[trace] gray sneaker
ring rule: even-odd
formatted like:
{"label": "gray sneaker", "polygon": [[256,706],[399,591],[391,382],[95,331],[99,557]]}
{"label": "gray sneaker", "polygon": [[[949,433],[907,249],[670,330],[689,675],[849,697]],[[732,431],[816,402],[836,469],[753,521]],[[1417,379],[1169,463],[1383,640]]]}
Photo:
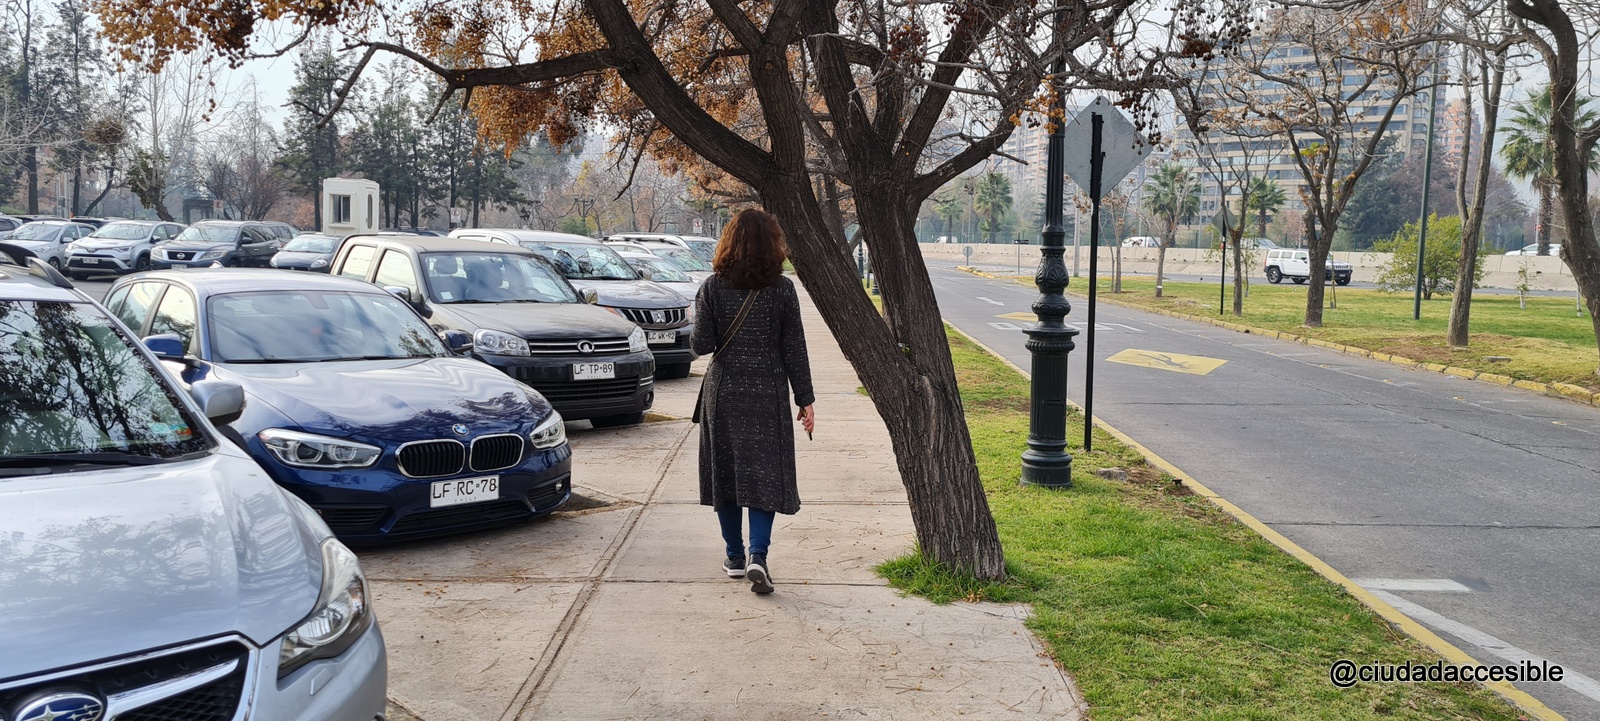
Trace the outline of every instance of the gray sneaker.
{"label": "gray sneaker", "polygon": [[743,556],[729,556],[724,560],[723,567],[728,577],[733,578],[744,578],[746,575],[746,564]]}
{"label": "gray sneaker", "polygon": [[745,571],[745,576],[751,583],[751,591],[761,595],[770,594],[775,590],[771,579],[770,572],[767,562],[766,554],[752,554],[748,565]]}

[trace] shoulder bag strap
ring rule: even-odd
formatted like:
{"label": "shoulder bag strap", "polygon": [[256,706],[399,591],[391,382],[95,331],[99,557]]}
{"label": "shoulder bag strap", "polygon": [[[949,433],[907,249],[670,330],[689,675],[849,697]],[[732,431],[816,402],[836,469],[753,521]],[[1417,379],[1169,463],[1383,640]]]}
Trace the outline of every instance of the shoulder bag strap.
{"label": "shoulder bag strap", "polygon": [[[713,354],[711,364],[714,364],[716,360],[731,343],[749,312],[762,289],[755,289],[748,293],[744,302],[729,327],[727,335]],[[699,423],[701,419],[705,384],[703,379],[694,411],[690,420],[694,423]]]}

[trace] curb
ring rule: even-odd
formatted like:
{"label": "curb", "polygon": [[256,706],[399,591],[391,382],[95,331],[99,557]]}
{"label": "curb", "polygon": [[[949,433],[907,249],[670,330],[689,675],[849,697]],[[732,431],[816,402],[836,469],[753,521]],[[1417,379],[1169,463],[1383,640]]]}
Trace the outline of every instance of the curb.
{"label": "curb", "polygon": [[[1564,383],[1547,383],[1517,379],[1504,375],[1435,363],[1418,361],[1408,358],[1289,333],[1256,327],[1203,316],[1156,308],[1150,308],[1102,296],[1096,297],[1100,302],[1189,321],[1207,324],[1238,332],[1280,339],[1326,349],[1345,354],[1369,358],[1406,368],[1425,370],[1461,378],[1521,389],[1549,397],[1600,407],[1600,394],[1576,385]],[[998,279],[1003,277],[966,266],[957,266],[957,269],[980,277]],[[1074,297],[1087,297],[1079,293],[1071,292]]]}
{"label": "curb", "polygon": [[[1483,665],[1479,661],[1359,585],[1316,556],[1215,492],[1131,437],[1095,416],[1092,423],[1117,440],[1139,452],[1148,462],[1177,479],[1280,549],[1304,563],[1326,579],[1338,585],[1394,627],[1427,647],[1454,665]],[[1481,684],[1538,721],[1564,721],[1565,717],[1509,682],[1482,682]],[[947,327],[1030,380],[1031,375],[996,351],[945,319]],[[1081,414],[1084,408],[1069,399],[1068,403]]]}

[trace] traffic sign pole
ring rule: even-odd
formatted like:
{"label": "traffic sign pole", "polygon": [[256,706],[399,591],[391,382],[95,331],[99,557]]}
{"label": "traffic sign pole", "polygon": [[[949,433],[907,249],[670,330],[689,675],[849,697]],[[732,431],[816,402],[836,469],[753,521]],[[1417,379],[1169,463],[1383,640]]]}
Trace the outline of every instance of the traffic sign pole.
{"label": "traffic sign pole", "polygon": [[1100,213],[1104,165],[1103,134],[1104,115],[1096,114],[1091,116],[1092,127],[1090,161],[1090,195],[1092,207],[1090,237],[1088,328],[1085,361],[1084,422],[1083,448],[1085,452],[1092,451],[1094,343],[1096,331],[1097,266],[1100,226]]}

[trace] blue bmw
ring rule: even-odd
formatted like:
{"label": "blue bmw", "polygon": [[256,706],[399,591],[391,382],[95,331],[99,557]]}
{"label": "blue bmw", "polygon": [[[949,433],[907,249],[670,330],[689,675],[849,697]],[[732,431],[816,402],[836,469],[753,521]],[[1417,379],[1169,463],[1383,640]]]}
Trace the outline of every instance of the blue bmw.
{"label": "blue bmw", "polygon": [[310,504],[345,542],[368,543],[476,529],[551,513],[569,498],[571,461],[562,418],[539,393],[484,363],[457,355],[471,347],[470,335],[449,331],[441,338],[407,303],[368,283],[344,278],[260,270],[213,269],[146,273],[121,279],[106,295],[106,306],[140,336],[170,370],[187,384],[207,378],[239,382],[249,397],[243,416],[231,424],[237,438],[277,482]]}

